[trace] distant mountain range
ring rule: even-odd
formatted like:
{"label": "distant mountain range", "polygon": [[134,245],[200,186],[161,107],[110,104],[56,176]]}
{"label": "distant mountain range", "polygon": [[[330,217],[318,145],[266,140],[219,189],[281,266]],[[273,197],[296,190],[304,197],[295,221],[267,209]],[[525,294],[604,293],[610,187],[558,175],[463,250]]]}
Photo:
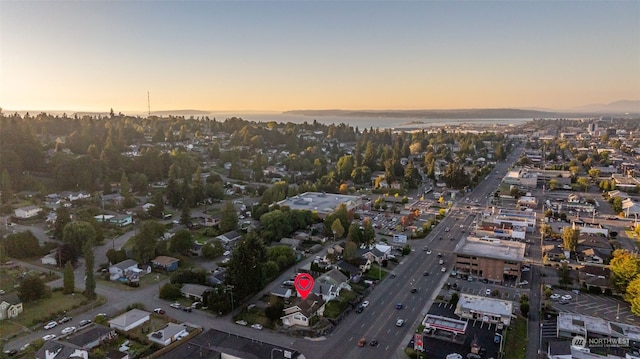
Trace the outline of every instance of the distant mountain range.
{"label": "distant mountain range", "polygon": [[[623,100],[605,104],[593,104],[562,110],[535,108],[507,108],[485,109],[405,110],[342,110],[338,109],[320,110],[296,110],[281,112],[287,115],[314,116],[368,117],[426,119],[487,119],[532,118],[566,118],[612,116],[640,116],[640,100]],[[214,116],[223,112],[190,109],[176,110],[152,111],[151,116],[178,116],[191,117]],[[107,116],[110,112],[64,111],[20,110],[16,111],[4,109],[4,113],[16,113],[23,114],[28,112],[34,114],[42,112],[61,115],[65,113],[69,116]],[[148,112],[140,111],[128,111],[123,114],[138,116],[146,116]],[[261,113],[261,111],[224,111],[225,114],[242,113]]]}
{"label": "distant mountain range", "polygon": [[446,119],[517,118],[564,118],[583,117],[618,116],[627,114],[631,116],[640,116],[640,100],[625,100],[606,104],[593,104],[565,110],[519,109],[506,108],[502,109],[460,109],[438,110],[340,110],[336,109],[326,110],[298,110],[282,112],[285,114],[311,116],[371,117],[408,118],[435,119]]}

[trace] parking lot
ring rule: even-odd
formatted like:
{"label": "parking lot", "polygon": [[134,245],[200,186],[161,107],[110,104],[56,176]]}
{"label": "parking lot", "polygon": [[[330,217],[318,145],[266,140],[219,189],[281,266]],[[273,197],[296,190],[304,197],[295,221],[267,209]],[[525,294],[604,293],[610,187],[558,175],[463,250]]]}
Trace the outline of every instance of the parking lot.
{"label": "parking lot", "polygon": [[629,304],[619,299],[602,295],[595,295],[587,293],[581,293],[577,295],[569,290],[554,289],[553,294],[566,295],[571,295],[572,299],[565,304],[560,304],[560,301],[550,301],[553,308],[559,312],[567,312],[597,317],[606,318],[612,321],[617,321],[634,325],[640,325],[640,319],[631,313]]}

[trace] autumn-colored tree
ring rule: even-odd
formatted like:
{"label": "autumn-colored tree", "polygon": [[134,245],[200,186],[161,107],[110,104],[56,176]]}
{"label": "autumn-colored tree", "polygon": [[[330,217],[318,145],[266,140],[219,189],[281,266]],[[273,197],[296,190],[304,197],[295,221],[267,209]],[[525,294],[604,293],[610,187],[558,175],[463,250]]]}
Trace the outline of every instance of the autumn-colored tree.
{"label": "autumn-colored tree", "polygon": [[640,273],[640,260],[637,255],[621,249],[616,249],[612,255],[613,257],[610,262],[610,268],[614,284],[620,292],[625,293],[630,282],[637,278]]}

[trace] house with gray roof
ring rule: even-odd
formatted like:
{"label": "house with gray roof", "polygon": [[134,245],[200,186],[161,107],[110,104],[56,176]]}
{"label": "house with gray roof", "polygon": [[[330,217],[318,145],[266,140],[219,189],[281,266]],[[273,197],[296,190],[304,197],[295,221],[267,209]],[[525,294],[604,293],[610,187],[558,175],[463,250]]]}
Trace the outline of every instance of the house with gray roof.
{"label": "house with gray roof", "polygon": [[0,295],[0,321],[17,317],[21,313],[23,312],[23,305],[21,301],[16,293],[10,293],[8,294]]}
{"label": "house with gray roof", "polygon": [[119,316],[108,321],[110,328],[121,330],[126,332],[141,325],[146,322],[150,320],[150,313],[139,309],[133,309]]}
{"label": "house with gray roof", "polygon": [[284,315],[281,317],[284,327],[290,327],[296,325],[304,327],[309,327],[311,323],[311,319],[316,316],[322,317],[324,312],[326,302],[321,296],[311,292],[306,299],[298,298],[293,301],[291,305],[283,310]]}
{"label": "house with gray roof", "polygon": [[178,340],[183,337],[188,335],[185,325],[181,324],[168,323],[167,326],[157,331],[151,333],[147,336],[149,340],[159,344],[163,346],[166,346]]}
{"label": "house with gray roof", "polygon": [[328,302],[339,297],[340,291],[344,289],[351,290],[351,286],[348,284],[349,278],[336,269],[332,269],[315,279],[312,292],[322,297],[324,301]]}
{"label": "house with gray roof", "polygon": [[88,359],[89,357],[88,351],[68,342],[55,340],[51,340],[49,341],[45,341],[42,347],[38,351],[35,356],[36,359]]}
{"label": "house with gray roof", "polygon": [[208,286],[187,283],[182,286],[180,290],[183,296],[189,299],[201,301],[202,302],[204,297],[212,288]]}
{"label": "house with gray roof", "polygon": [[115,329],[111,328],[101,325],[94,325],[90,327],[67,338],[67,342],[74,344],[81,348],[89,350],[99,346],[103,343],[117,338],[117,334]]}

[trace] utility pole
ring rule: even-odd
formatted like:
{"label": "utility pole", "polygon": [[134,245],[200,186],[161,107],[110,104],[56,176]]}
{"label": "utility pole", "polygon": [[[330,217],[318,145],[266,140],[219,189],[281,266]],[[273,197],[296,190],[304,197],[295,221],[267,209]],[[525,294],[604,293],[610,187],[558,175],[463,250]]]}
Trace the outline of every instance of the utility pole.
{"label": "utility pole", "polygon": [[149,91],[147,92],[148,98],[148,117],[150,117],[150,96]]}

